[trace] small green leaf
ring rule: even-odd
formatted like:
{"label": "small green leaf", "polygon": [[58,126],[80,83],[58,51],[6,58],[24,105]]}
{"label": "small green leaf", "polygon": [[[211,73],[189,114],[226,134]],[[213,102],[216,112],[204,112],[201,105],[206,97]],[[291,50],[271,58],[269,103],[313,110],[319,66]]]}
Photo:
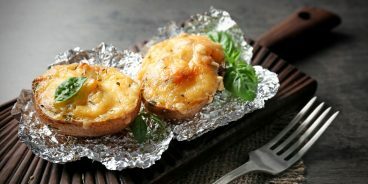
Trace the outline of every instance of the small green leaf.
{"label": "small green leaf", "polygon": [[159,135],[159,137],[163,138],[162,136],[164,135],[166,130],[165,131],[165,126],[163,122],[158,116],[154,114],[150,114],[150,118],[154,124],[155,123],[158,124],[158,131],[157,131]]}
{"label": "small green leaf", "polygon": [[208,35],[211,40],[213,41],[221,44],[224,50],[225,54],[225,60],[226,60],[228,65],[231,66],[235,64],[240,57],[241,51],[241,50],[237,43],[233,41],[232,36],[229,34],[225,32],[213,32]]}
{"label": "small green leaf", "polygon": [[78,93],[81,88],[87,79],[86,77],[70,77],[59,85],[56,90],[55,93],[54,97],[55,101],[59,102],[63,102],[71,98]]}
{"label": "small green leaf", "polygon": [[[155,137],[161,139],[164,137],[166,131],[164,122],[156,115],[154,114],[144,112],[140,112],[139,114],[133,122],[130,128],[131,128],[134,137],[139,143],[143,143],[144,142],[148,139],[154,139]],[[154,137],[153,133],[154,134],[156,135]]]}
{"label": "small green leaf", "polygon": [[258,79],[256,76],[254,68],[244,62],[243,64],[237,64],[236,67],[231,67],[227,68],[225,73],[224,80],[224,87],[234,95],[243,99],[249,101],[253,100],[256,96],[257,89]]}
{"label": "small green leaf", "polygon": [[208,34],[209,38],[213,41],[221,44],[224,50],[225,56],[226,65],[226,69],[224,79],[224,83],[225,89],[231,92],[235,96],[239,97],[244,100],[249,101],[253,100],[256,96],[257,92],[258,80],[257,76],[253,67],[245,62],[245,61],[241,59],[240,54],[241,56],[241,47],[233,39],[231,35],[225,32],[215,32]]}
{"label": "small green leaf", "polygon": [[132,131],[135,139],[140,143],[142,143],[146,140],[148,136],[147,133],[148,133],[147,128],[148,128],[146,123],[141,114],[136,117],[136,118],[133,122],[131,126]]}

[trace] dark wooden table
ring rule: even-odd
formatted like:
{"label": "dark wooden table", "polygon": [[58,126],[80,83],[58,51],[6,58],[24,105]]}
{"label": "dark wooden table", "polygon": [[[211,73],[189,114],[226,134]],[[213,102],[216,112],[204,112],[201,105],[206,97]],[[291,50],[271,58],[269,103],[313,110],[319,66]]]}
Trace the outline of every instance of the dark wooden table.
{"label": "dark wooden table", "polygon": [[368,177],[368,102],[366,98],[368,94],[368,1],[362,0],[353,1],[349,0],[333,1],[290,1],[286,0],[272,1],[259,0],[250,2],[246,2],[242,0],[230,1],[171,1],[159,0],[151,1],[137,0],[104,2],[95,0],[46,2],[39,0],[32,1],[0,1],[0,84],[1,88],[0,103],[16,97],[21,88],[30,88],[30,82],[37,74],[42,73],[57,53],[76,46],[84,48],[92,48],[102,41],[111,43],[120,48],[127,48],[134,44],[152,36],[156,32],[156,28],[171,20],[178,21],[183,21],[192,14],[204,12],[212,5],[217,8],[228,10],[241,26],[248,36],[255,39],[269,28],[303,5],[308,5],[326,8],[340,15],[344,22],[330,35],[320,39],[318,44],[296,56],[292,57],[287,60],[314,78],[319,82],[317,94],[320,98],[337,109],[342,110],[341,114],[307,155],[304,160],[307,167],[306,183],[367,183]]}

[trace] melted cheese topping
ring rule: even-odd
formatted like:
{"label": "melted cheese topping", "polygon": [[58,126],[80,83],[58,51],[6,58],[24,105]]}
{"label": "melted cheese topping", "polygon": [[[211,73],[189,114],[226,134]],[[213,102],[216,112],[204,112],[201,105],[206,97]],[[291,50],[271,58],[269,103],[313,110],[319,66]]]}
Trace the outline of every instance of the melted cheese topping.
{"label": "melted cheese topping", "polygon": [[[68,121],[73,120],[82,122],[86,125],[90,122],[98,122],[121,117],[135,109],[139,102],[140,94],[140,86],[130,78],[121,73],[116,68],[106,68],[98,66],[93,66],[86,64],[71,64],[69,65],[62,65],[54,66],[38,79],[38,83],[34,92],[39,100],[39,104],[44,113],[53,118],[59,120],[64,120]],[[61,83],[71,77],[87,77],[86,81],[83,85],[78,93],[70,99],[63,102],[56,102],[54,99],[54,95],[57,88]]]}
{"label": "melted cheese topping", "polygon": [[220,44],[213,42],[205,36],[182,34],[179,36],[166,40],[155,45],[150,48],[144,59],[141,71],[139,73],[138,78],[142,81],[143,95],[144,98],[157,106],[179,111],[183,113],[190,111],[193,106],[199,104],[203,104],[203,101],[210,102],[217,89],[222,86],[222,79],[218,74],[218,67],[224,64],[224,53]]}

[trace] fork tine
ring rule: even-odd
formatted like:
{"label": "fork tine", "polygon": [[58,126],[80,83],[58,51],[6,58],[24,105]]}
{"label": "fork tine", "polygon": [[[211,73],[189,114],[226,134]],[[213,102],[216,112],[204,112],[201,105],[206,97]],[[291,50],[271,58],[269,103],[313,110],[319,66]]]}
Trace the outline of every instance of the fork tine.
{"label": "fork tine", "polygon": [[324,111],[312,124],[295,143],[284,152],[281,156],[281,157],[285,159],[287,157],[292,153],[302,144],[303,144],[306,139],[318,126],[327,115],[331,108],[330,106],[329,108]]}
{"label": "fork tine", "polygon": [[316,116],[322,108],[324,104],[324,102],[322,102],[322,103],[318,105],[319,106],[312,111],[312,112],[299,126],[285,141],[276,148],[275,149],[274,151],[277,153],[282,150],[286,146],[291,143],[291,141],[303,131],[306,126],[312,122],[312,121]]}
{"label": "fork tine", "polygon": [[292,163],[293,163],[300,159],[310,148],[328,127],[336,117],[339,113],[339,111],[338,111],[334,113],[326,122],[316,133],[294,156],[287,162]]}
{"label": "fork tine", "polygon": [[314,103],[316,101],[317,97],[316,96],[312,98],[302,109],[293,119],[288,125],[288,126],[283,129],[278,135],[267,144],[265,145],[268,146],[270,148],[276,144],[280,139],[286,135],[286,133],[290,131],[300,120],[306,113]]}

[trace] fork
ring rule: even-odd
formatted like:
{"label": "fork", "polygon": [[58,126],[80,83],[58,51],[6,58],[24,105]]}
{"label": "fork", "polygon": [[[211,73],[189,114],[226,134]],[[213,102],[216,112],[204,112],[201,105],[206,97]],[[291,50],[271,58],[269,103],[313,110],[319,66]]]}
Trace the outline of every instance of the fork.
{"label": "fork", "polygon": [[[316,108],[311,109],[317,98],[313,97],[281,132],[272,140],[262,147],[249,153],[249,161],[237,168],[233,170],[214,182],[214,184],[223,184],[228,183],[241,176],[247,173],[255,171],[267,173],[274,175],[276,175],[286,170],[299,160],[310,148],[338,115],[339,111],[334,113],[325,121],[326,118],[331,110],[331,106],[326,109],[319,115],[324,106],[324,102],[320,103]],[[303,122],[302,120],[303,116],[307,118]],[[312,112],[308,115],[311,110]]]}

